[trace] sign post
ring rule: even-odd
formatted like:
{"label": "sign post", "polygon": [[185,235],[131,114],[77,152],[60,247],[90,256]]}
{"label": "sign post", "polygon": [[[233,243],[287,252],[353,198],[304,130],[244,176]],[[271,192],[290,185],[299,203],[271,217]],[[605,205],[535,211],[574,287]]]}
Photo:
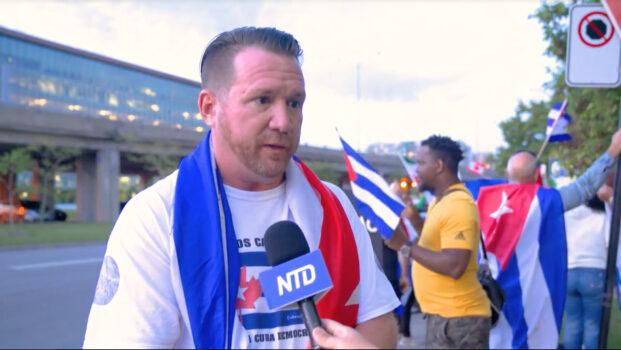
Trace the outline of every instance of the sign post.
{"label": "sign post", "polygon": [[[621,29],[618,24],[621,17],[621,0],[603,0],[604,6],[596,4],[575,5],[570,10],[570,21],[568,31],[566,71],[565,79],[568,86],[575,87],[606,88],[613,88],[621,85]],[[605,286],[603,298],[598,348],[607,348],[613,292],[616,281],[616,263],[618,251],[621,210],[621,160],[617,158],[614,188],[613,209],[607,259]],[[621,99],[619,109],[619,128],[621,128]]]}
{"label": "sign post", "polygon": [[[583,6],[583,10],[577,10],[576,17],[582,17],[576,26],[574,15],[570,16],[570,30],[568,38],[567,66],[568,72],[566,78],[567,84],[573,87],[570,83],[576,74],[569,78],[570,47],[569,38],[577,33],[583,45],[593,48],[591,52],[584,55],[597,55],[593,52],[606,56],[600,61],[610,65],[605,69],[609,75],[609,80],[603,79],[602,84],[580,84],[576,86],[607,87],[614,87],[619,86],[619,71],[620,62],[619,58],[620,50],[615,44],[621,40],[621,29],[619,25],[621,18],[621,0],[602,0],[605,7],[604,13],[595,6]],[[603,349],[607,347],[614,287],[616,282],[616,265],[618,250],[621,213],[621,156],[616,163],[616,171],[614,183],[613,210],[611,222],[604,289],[598,346]],[[582,51],[589,50],[574,42],[572,46],[579,56]],[[619,109],[619,128],[621,128],[621,99]],[[608,46],[608,51],[599,49]]]}

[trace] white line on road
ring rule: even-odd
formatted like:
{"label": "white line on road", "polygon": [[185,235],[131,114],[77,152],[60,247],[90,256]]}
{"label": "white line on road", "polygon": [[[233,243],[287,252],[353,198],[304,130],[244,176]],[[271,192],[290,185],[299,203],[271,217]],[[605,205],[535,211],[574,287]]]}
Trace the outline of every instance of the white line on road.
{"label": "white line on road", "polygon": [[63,266],[83,264],[94,263],[100,263],[102,260],[102,258],[90,258],[88,259],[84,259],[70,260],[51,262],[31,264],[17,265],[11,266],[11,269],[16,270],[38,269],[43,268]]}

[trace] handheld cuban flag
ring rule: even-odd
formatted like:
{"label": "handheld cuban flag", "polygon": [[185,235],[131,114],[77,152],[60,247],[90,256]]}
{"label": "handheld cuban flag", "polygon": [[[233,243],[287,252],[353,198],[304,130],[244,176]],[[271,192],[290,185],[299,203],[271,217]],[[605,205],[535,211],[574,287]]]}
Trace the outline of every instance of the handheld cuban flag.
{"label": "handheld cuban flag", "polygon": [[530,185],[507,184],[482,187],[477,200],[481,226],[492,273],[505,292],[506,300],[498,322],[490,333],[490,348],[514,349],[541,348],[557,348],[566,293],[567,253],[563,208],[559,192],[554,189],[543,188],[535,184]]}
{"label": "handheld cuban flag", "polygon": [[376,170],[367,162],[345,141],[339,136],[341,142],[345,153],[345,162],[347,169],[349,178],[359,213],[373,225],[384,238],[390,239],[395,229],[400,221],[400,214],[406,208],[401,201],[390,189],[388,184]]}
{"label": "handheld cuban flag", "polygon": [[489,167],[488,163],[471,160],[473,161],[470,161],[466,169],[470,172],[474,174],[479,176],[483,176],[485,171],[489,168]]}
{"label": "handheld cuban flag", "polygon": [[567,126],[571,123],[571,117],[566,111],[568,103],[566,98],[562,103],[559,102],[555,103],[549,113],[547,121],[546,135],[549,137],[548,142],[559,142],[568,141],[572,139],[570,133],[566,130]]}

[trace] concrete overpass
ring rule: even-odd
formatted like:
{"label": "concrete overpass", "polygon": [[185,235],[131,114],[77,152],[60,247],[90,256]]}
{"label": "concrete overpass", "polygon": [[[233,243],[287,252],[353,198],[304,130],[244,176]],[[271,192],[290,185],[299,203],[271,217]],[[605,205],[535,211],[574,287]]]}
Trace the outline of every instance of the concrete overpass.
{"label": "concrete overpass", "polygon": [[[187,129],[165,128],[157,126],[114,121],[108,119],[28,109],[0,104],[0,143],[11,144],[30,144],[68,147],[82,149],[76,165],[76,172],[78,180],[77,196],[78,206],[78,219],[84,221],[110,221],[118,215],[118,178],[122,171],[120,162],[121,152],[182,156],[189,153],[204,136],[204,132]],[[306,162],[316,161],[330,164],[333,169],[346,172],[342,150],[323,148],[301,145],[298,150],[297,155]],[[401,164],[396,156],[365,154],[364,157],[380,172],[393,174],[402,172]]]}

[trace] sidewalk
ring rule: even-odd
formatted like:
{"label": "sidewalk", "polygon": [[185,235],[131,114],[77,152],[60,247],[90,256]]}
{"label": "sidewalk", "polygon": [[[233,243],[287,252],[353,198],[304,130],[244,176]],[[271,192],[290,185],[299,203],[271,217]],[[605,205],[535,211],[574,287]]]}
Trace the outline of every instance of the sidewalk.
{"label": "sidewalk", "polygon": [[426,321],[423,317],[423,314],[418,311],[416,307],[412,309],[417,312],[412,312],[410,323],[410,337],[404,337],[400,334],[399,339],[397,346],[398,349],[424,349],[425,342],[426,328]]}

